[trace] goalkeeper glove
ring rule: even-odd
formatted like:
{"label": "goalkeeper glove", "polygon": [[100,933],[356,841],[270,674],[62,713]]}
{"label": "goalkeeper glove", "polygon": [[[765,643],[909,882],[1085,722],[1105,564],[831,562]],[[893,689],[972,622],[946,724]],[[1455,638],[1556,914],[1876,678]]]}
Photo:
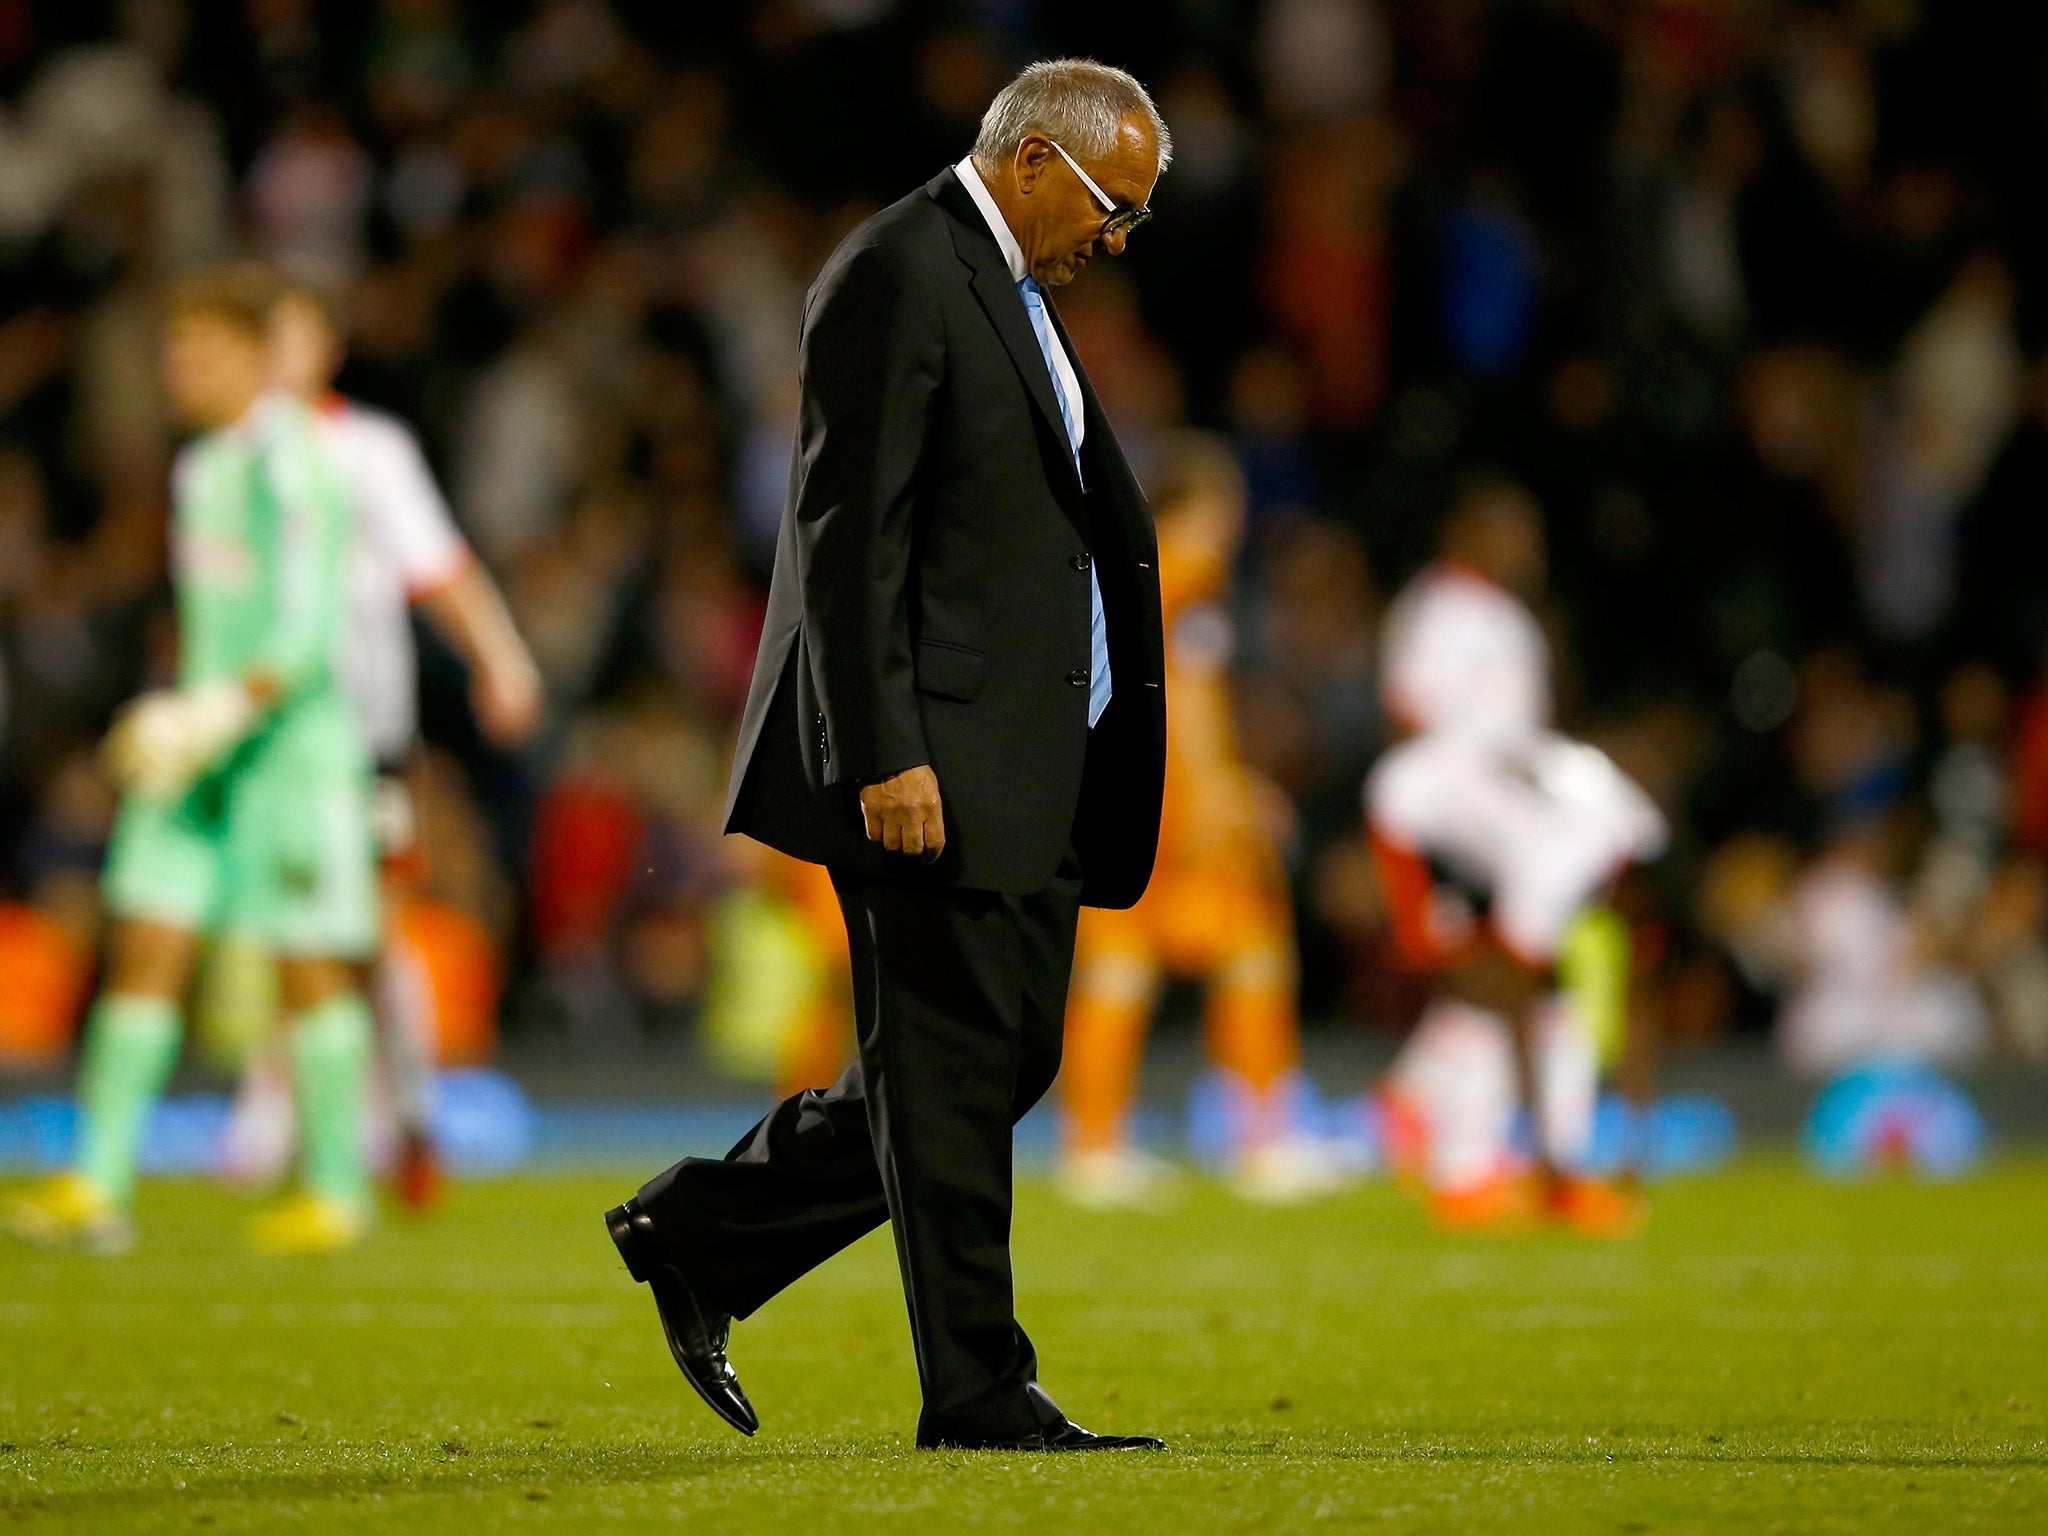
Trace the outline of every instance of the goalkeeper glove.
{"label": "goalkeeper glove", "polygon": [[221,680],[188,688],[153,691],[136,700],[122,712],[105,742],[104,761],[121,789],[168,800],[181,794],[247,735],[258,714],[257,704],[245,686],[234,680]]}

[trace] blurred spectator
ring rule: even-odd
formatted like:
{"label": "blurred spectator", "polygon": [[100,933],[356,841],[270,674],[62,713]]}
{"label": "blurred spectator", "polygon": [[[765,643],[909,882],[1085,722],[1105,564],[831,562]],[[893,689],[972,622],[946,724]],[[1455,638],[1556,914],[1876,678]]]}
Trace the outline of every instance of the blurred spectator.
{"label": "blurred spectator", "polygon": [[1350,803],[1372,750],[1381,737],[1375,676],[1378,600],[1361,542],[1348,530],[1328,522],[1300,518],[1277,532],[1267,555],[1263,588],[1248,604],[1247,646],[1241,669],[1238,702],[1246,763],[1302,801],[1338,794]]}
{"label": "blurred spectator", "polygon": [[1384,123],[1361,118],[1301,133],[1280,147],[1269,171],[1264,291],[1276,327],[1309,360],[1310,416],[1317,426],[1353,430],[1368,425],[1385,393],[1391,273],[1384,207],[1397,166],[1394,145]]}
{"label": "blurred spectator", "polygon": [[570,504],[577,449],[578,411],[560,337],[546,327],[534,326],[481,374],[473,391],[461,434],[455,479],[457,508],[481,551],[494,561],[509,562],[555,530]]}
{"label": "blurred spectator", "polygon": [[1788,861],[1759,869],[1730,867],[1729,860],[1766,858],[1762,848],[1724,850],[1717,899],[1726,925],[1721,935],[1744,956],[1755,979],[1786,993],[1777,1024],[1779,1050],[1793,1070],[1820,1081],[1875,1063],[1952,1067],[1972,1063],[1987,1047],[1988,1029],[1984,1002],[1962,969],[1929,945],[1896,892],[1901,823],[1881,816],[1864,821],[1835,839],[1827,854],[1795,879]]}
{"label": "blurred spectator", "polygon": [[1319,482],[1306,442],[1309,384],[1304,368],[1291,353],[1275,345],[1250,349],[1240,358],[1229,382],[1228,408],[1235,449],[1246,479],[1250,513],[1255,528],[1282,513],[1308,511],[1319,503]]}
{"label": "blurred spectator", "polygon": [[1934,632],[1950,612],[1955,582],[1955,523],[1965,504],[1977,491],[2008,432],[2016,410],[2021,362],[2012,332],[2014,288],[2004,264],[1983,254],[1967,262],[1953,283],[1908,335],[1893,368],[1888,398],[1879,415],[1861,536],[1864,597],[1877,631],[1891,639],[1923,640]]}
{"label": "blurred spectator", "polygon": [[1269,109],[1279,118],[1333,118],[1377,107],[1390,75],[1388,41],[1378,8],[1367,0],[1273,0],[1259,20],[1258,57]]}
{"label": "blurred spectator", "polygon": [[368,160],[339,113],[331,107],[311,104],[297,108],[256,158],[248,177],[249,215],[258,247],[266,258],[292,271],[322,275],[330,280],[352,276],[361,264],[371,177]]}

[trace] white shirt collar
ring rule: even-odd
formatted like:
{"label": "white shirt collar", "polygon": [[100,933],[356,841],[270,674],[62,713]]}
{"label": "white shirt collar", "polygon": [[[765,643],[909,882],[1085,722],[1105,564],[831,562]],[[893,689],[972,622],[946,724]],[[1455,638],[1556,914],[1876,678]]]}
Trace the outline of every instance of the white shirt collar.
{"label": "white shirt collar", "polygon": [[954,167],[958,175],[986,221],[1006,260],[1013,282],[1021,282],[1027,274],[1024,255],[993,197],[975,165],[971,153]]}

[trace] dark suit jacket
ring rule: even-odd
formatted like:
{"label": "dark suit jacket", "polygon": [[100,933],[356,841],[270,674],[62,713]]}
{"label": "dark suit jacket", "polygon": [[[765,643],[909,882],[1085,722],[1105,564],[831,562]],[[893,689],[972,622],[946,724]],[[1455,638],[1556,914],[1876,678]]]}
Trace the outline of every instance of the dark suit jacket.
{"label": "dark suit jacket", "polygon": [[[1155,858],[1165,755],[1165,706],[1156,536],[1148,508],[1083,373],[1085,492],[1076,472],[1043,356],[996,239],[951,168],[849,234],[809,290],[802,336],[800,418],[790,497],[781,526],[764,633],[738,743],[725,824],[799,858],[855,873],[899,876],[1017,895],[1046,889],[1072,837],[1084,868],[1087,904],[1126,907],[1143,893]],[[884,853],[863,835],[858,786],[923,763],[934,767],[947,814],[947,851],[930,867]],[[1091,559],[1102,589],[1115,697],[1095,729],[1087,727]]]}

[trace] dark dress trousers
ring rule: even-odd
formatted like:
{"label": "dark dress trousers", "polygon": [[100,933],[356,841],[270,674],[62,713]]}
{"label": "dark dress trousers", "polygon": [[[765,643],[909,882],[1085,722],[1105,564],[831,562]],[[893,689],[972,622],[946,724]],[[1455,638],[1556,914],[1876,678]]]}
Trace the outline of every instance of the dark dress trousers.
{"label": "dark dress trousers", "polygon": [[[801,410],[792,491],[781,527],[767,619],[738,745],[726,827],[830,869],[849,929],[859,1056],[835,1084],[782,1102],[721,1161],[687,1159],[647,1183],[640,1196],[704,1303],[742,1318],[815,1265],[886,1219],[892,1221],[923,1389],[920,1442],[1029,1434],[1044,1412],[1031,1345],[1014,1318],[1010,1264],[1011,1128],[1056,1076],[1078,905],[1130,906],[1146,889],[1156,848],[1166,747],[1156,536],[1148,509],[1084,374],[1082,473],[1078,476],[1043,355],[998,243],[951,168],[849,234],[809,291],[801,345]],[[921,763],[934,768],[946,814],[946,851],[930,865],[886,853],[864,836],[858,788]],[[1102,592],[1114,695],[1095,728],[1088,726],[1092,565]]]}

